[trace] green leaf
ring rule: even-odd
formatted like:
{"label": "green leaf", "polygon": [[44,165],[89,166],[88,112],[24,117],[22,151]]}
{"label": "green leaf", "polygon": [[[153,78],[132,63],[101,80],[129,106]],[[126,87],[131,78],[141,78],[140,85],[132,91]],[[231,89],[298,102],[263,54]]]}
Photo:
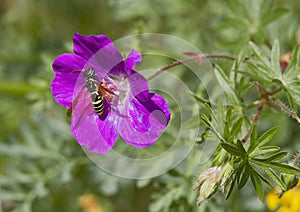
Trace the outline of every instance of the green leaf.
{"label": "green leaf", "polygon": [[277,133],[279,130],[279,126],[276,126],[272,128],[267,131],[261,136],[257,139],[255,146],[256,148],[259,147],[263,146],[270,142]]}
{"label": "green leaf", "polygon": [[285,8],[278,8],[276,9],[271,11],[264,15],[262,19],[261,24],[263,27],[272,22],[276,19],[285,14],[288,12],[289,12],[289,10]]}
{"label": "green leaf", "polygon": [[229,107],[226,113],[226,121],[224,126],[223,135],[224,139],[227,140],[228,140],[228,139],[230,135],[229,130],[229,123],[231,123],[232,107]]}
{"label": "green leaf", "polygon": [[256,150],[249,154],[250,157],[252,158],[256,156],[265,154],[274,153],[278,152],[280,149],[280,147],[276,146],[264,146],[262,147],[258,147]]}
{"label": "green leaf", "polygon": [[224,125],[223,136],[225,140],[230,140],[229,137],[230,136],[228,124],[226,124]]}
{"label": "green leaf", "polygon": [[290,63],[286,69],[283,75],[284,81],[286,81],[286,79],[292,78],[298,73],[299,69],[300,57],[300,53],[299,48],[300,50],[300,44],[296,46],[293,51]]}
{"label": "green leaf", "polygon": [[276,153],[268,157],[264,158],[255,158],[255,160],[266,163],[273,161],[279,160],[283,158],[283,157],[287,155],[287,152],[279,152],[277,153]]}
{"label": "green leaf", "polygon": [[247,151],[249,153],[247,154],[253,153],[251,152],[255,149],[256,145],[256,142],[258,134],[257,126],[255,124],[252,130],[252,133],[250,139],[250,145]]}
{"label": "green leaf", "polygon": [[211,123],[209,119],[206,115],[207,114],[202,113],[200,116],[201,120],[203,121],[206,126],[207,127],[211,128],[212,127]]}
{"label": "green leaf", "polygon": [[240,189],[245,185],[249,178],[250,174],[250,168],[251,168],[248,162],[246,162],[244,167],[244,171],[241,179],[238,184],[238,189]]}
{"label": "green leaf", "polygon": [[300,91],[299,89],[300,85],[300,81],[297,76],[298,76],[299,72],[300,54],[300,50],[299,52],[300,45],[297,45],[293,51],[291,61],[284,73],[282,79],[282,84],[283,88],[287,91],[286,93],[288,100],[290,106],[295,110],[297,109],[297,105],[296,104],[300,105]]}
{"label": "green leaf", "polygon": [[10,145],[4,144],[0,144],[0,153],[4,155],[14,156],[17,155],[21,155],[25,157],[32,158],[34,159],[43,157],[44,158],[55,159],[59,158],[60,159],[65,159],[64,156],[56,152],[52,151],[48,149],[43,149],[42,147],[36,146],[30,146],[22,144],[16,144]]}
{"label": "green leaf", "polygon": [[232,107],[229,107],[226,113],[226,122],[229,123],[230,123],[232,116]]}
{"label": "green leaf", "polygon": [[235,136],[240,132],[243,121],[243,118],[240,118],[240,119],[236,121],[232,127],[230,132],[231,136]]}
{"label": "green leaf", "polygon": [[257,173],[254,169],[251,168],[251,172],[250,177],[253,184],[256,192],[259,198],[263,203],[264,200],[264,190],[260,179]]}
{"label": "green leaf", "polygon": [[236,174],[237,182],[239,182],[240,178],[241,175],[245,166],[245,162],[244,161],[240,163],[236,169]]}
{"label": "green leaf", "polygon": [[213,111],[210,104],[205,104],[207,103],[204,104],[206,111],[207,111],[209,116],[212,116],[213,112]]}
{"label": "green leaf", "polygon": [[262,180],[270,187],[268,188],[273,188],[273,187],[269,180],[262,175],[258,172],[257,173],[257,174],[260,178]]}
{"label": "green leaf", "polygon": [[280,79],[281,79],[281,69],[279,60],[280,58],[280,49],[278,40],[276,39],[274,42],[272,49],[271,56],[271,65],[273,72],[273,78]]}
{"label": "green leaf", "polygon": [[270,65],[269,60],[265,55],[263,51],[257,46],[252,42],[249,42],[249,46],[252,51],[257,58],[262,64],[261,68],[264,70],[269,70]]}
{"label": "green leaf", "polygon": [[224,99],[222,98],[218,98],[217,104],[216,113],[213,113],[212,116],[214,120],[214,124],[215,122],[217,127],[218,126],[222,127],[226,120],[226,117],[224,105]]}
{"label": "green leaf", "polygon": [[8,191],[3,189],[1,189],[0,196],[0,200],[3,201],[22,201],[26,198],[26,194],[25,193],[17,192]]}
{"label": "green leaf", "polygon": [[188,94],[195,98],[196,101],[202,104],[210,104],[209,100],[206,99],[201,96],[198,95],[193,92],[189,91]]}
{"label": "green leaf", "polygon": [[237,179],[236,177],[231,181],[229,182],[226,190],[225,199],[227,200],[230,196],[232,192],[235,185],[235,183]]}
{"label": "green leaf", "polygon": [[268,162],[270,163],[263,162],[259,161],[261,160],[255,159],[251,159],[250,162],[258,166],[263,166],[263,164],[282,173],[290,174],[300,176],[300,169],[297,168],[287,164],[276,162]]}
{"label": "green leaf", "polygon": [[240,80],[239,86],[238,89],[238,93],[237,91],[239,98],[243,93],[244,92],[248,90],[248,89],[252,87],[254,83],[252,82],[248,82],[248,80],[246,80],[246,76],[242,76]]}
{"label": "green leaf", "polygon": [[243,145],[240,140],[237,140],[237,147],[240,152],[242,152],[243,156],[244,155],[246,154],[246,150],[245,150]]}
{"label": "green leaf", "polygon": [[182,198],[182,187],[184,186],[178,186],[180,187],[175,187],[171,189],[166,193],[158,198],[150,204],[149,209],[149,211],[164,211],[164,209],[168,209],[172,203],[173,201],[178,200],[181,196]]}
{"label": "green leaf", "polygon": [[258,81],[267,85],[272,84],[272,80],[273,80],[267,73],[264,69],[261,68],[255,64],[256,65],[252,64],[254,65],[249,65],[249,71],[239,71],[240,74],[247,76],[253,80]]}
{"label": "green leaf", "polygon": [[276,175],[276,174],[273,170],[263,163],[260,163],[260,166],[257,167],[261,168],[277,185],[283,190],[286,190],[287,189],[286,185],[278,175]]}
{"label": "green leaf", "polygon": [[278,171],[283,173],[295,175],[300,176],[300,169],[297,168],[290,165],[276,162],[272,162],[268,163],[268,165],[271,169],[272,168],[278,170]]}
{"label": "green leaf", "polygon": [[223,70],[217,65],[215,65],[215,68],[214,68],[216,76],[222,87],[225,93],[229,95],[229,97],[231,100],[235,105],[239,105],[239,101],[235,93],[234,88],[233,82],[230,81],[230,80]]}
{"label": "green leaf", "polygon": [[230,144],[222,142],[220,144],[224,150],[225,150],[232,155],[240,156],[243,157],[244,155],[244,153],[239,150],[234,146]]}

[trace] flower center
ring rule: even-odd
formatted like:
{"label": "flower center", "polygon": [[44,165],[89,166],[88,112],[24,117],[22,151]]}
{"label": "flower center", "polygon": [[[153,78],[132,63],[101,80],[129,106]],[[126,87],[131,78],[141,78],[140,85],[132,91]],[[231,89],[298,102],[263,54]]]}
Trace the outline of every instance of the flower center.
{"label": "flower center", "polygon": [[112,105],[119,108],[120,109],[119,107],[124,107],[126,98],[128,96],[130,89],[130,87],[127,79],[125,78],[127,77],[123,77],[121,78],[113,79],[109,79],[109,83],[107,84],[107,88],[112,92],[114,93],[111,103]]}

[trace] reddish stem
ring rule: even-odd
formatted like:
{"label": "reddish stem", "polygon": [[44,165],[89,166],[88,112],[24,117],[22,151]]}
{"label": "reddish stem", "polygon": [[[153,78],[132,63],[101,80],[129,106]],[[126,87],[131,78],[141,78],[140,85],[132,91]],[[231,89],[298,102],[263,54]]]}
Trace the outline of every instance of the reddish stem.
{"label": "reddish stem", "polygon": [[250,128],[245,136],[242,140],[243,143],[245,143],[249,138],[252,132],[254,126],[257,122],[261,114],[263,108],[266,102],[266,99],[264,98],[262,98],[260,102],[260,104],[258,108],[253,121]]}
{"label": "reddish stem", "polygon": [[[169,69],[179,65],[187,63],[193,61],[198,60],[201,62],[203,62],[204,59],[223,59],[232,60],[233,62],[237,58],[226,55],[202,55],[194,53],[193,52],[193,56],[191,56],[188,58],[183,60],[177,61],[163,67],[156,72],[152,75],[151,75],[146,79],[149,81],[151,80],[163,72]],[[188,53],[187,55],[189,55]]]}

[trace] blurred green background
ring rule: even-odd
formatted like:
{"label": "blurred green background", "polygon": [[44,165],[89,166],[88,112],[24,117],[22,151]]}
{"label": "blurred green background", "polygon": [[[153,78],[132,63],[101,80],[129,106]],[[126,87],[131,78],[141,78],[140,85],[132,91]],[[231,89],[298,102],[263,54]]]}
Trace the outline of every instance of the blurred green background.
{"label": "blurred green background", "polygon": [[[84,35],[104,34],[114,40],[130,35],[147,32],[164,33],[180,37],[198,47],[201,51],[209,53],[223,53],[234,55],[251,40],[260,45],[270,46],[275,38],[279,38],[282,54],[290,51],[300,40],[299,24],[300,20],[300,1],[296,0],[285,1],[281,0],[272,1],[268,0],[233,0],[229,1],[217,0],[212,1],[206,0],[88,0],[0,0],[0,116],[1,120],[0,137],[0,198],[3,211],[87,211],[92,208],[104,211],[253,211],[267,211],[266,206],[258,201],[252,188],[237,192],[226,202],[220,193],[202,208],[197,208],[195,203],[197,192],[192,192],[192,185],[202,169],[197,164],[199,156],[197,151],[191,153],[187,159],[176,169],[162,176],[147,180],[124,180],[108,174],[98,168],[89,161],[79,146],[74,140],[69,130],[69,118],[65,116],[66,110],[54,102],[49,86],[54,74],[50,65],[59,54],[72,51],[72,37],[74,33],[79,32]],[[279,112],[276,120],[267,110],[263,115],[265,123],[281,124],[280,138],[277,142],[287,150],[299,149],[299,127],[292,128],[294,122]]]}

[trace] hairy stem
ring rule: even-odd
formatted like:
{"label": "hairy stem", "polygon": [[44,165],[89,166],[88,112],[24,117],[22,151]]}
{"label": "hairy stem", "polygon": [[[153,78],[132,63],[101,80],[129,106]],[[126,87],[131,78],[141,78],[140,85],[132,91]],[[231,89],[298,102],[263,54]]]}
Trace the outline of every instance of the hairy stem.
{"label": "hairy stem", "polygon": [[293,160],[293,164],[292,162],[293,166],[298,167],[298,166],[300,159],[300,153],[299,154],[298,152]]}
{"label": "hairy stem", "polygon": [[280,101],[277,99],[273,99],[273,102],[278,106],[285,112],[298,122],[300,125],[300,119],[298,115],[292,110]]}

